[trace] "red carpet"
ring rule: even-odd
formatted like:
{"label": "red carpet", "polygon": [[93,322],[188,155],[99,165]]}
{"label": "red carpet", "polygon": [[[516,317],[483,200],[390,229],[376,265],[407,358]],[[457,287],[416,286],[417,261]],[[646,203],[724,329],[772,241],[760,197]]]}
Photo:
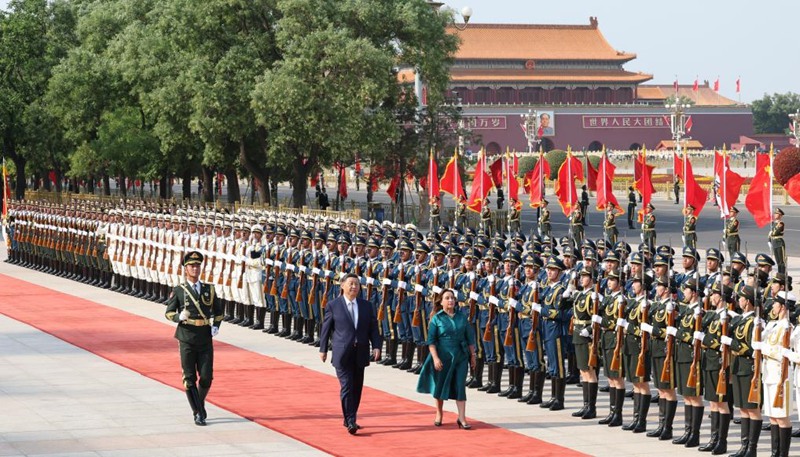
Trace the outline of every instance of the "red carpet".
{"label": "red carpet", "polygon": [[[336,378],[217,341],[215,345],[215,378],[209,398],[211,403],[330,454],[352,456],[369,456],[389,452],[394,455],[495,455],[580,456],[578,452],[473,420],[474,431],[456,430],[454,414],[446,414],[443,428],[432,427],[433,408],[378,390],[365,388],[358,422],[364,427],[357,436],[350,436],[343,427]],[[157,381],[182,390],[177,343],[172,337],[174,324],[154,321],[0,274],[0,313],[27,324],[67,342]],[[253,337],[274,338],[269,336],[254,333]],[[298,345],[298,351],[313,349]],[[181,401],[184,396],[176,396],[176,401]],[[187,407],[187,422],[191,418]],[[208,425],[213,426],[213,416]]]}

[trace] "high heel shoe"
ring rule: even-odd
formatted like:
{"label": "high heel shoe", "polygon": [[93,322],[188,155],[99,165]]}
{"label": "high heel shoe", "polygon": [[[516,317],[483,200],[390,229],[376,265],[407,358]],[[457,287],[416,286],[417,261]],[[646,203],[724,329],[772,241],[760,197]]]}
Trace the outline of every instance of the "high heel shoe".
{"label": "high heel shoe", "polygon": [[470,424],[464,423],[461,422],[460,419],[457,419],[457,424],[459,429],[469,430],[472,428]]}
{"label": "high heel shoe", "polygon": [[442,425],[442,421],[435,421],[433,422],[434,426],[439,427]]}

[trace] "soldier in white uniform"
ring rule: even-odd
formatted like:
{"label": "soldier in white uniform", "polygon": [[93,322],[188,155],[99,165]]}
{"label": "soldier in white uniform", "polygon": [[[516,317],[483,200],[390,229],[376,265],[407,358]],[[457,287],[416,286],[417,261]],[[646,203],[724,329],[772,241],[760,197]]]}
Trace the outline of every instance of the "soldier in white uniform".
{"label": "soldier in white uniform", "polygon": [[[792,370],[791,361],[792,354],[790,336],[792,331],[789,319],[789,312],[786,292],[780,291],[777,296],[773,305],[773,311],[777,313],[778,319],[769,322],[763,332],[761,341],[763,393],[764,397],[762,414],[769,417],[770,423],[772,454],[779,457],[787,457],[791,440],[792,426],[790,416],[793,406],[791,391]],[[780,384],[783,385],[782,399],[776,407],[775,403]],[[788,375],[782,380],[782,372],[786,367]]]}
{"label": "soldier in white uniform", "polygon": [[252,311],[253,316],[253,322],[250,328],[257,330],[263,330],[266,317],[266,305],[263,292],[262,276],[264,268],[262,260],[263,253],[265,248],[262,240],[263,228],[258,223],[251,226],[252,239],[251,243],[247,247],[245,280],[250,306],[254,308]]}

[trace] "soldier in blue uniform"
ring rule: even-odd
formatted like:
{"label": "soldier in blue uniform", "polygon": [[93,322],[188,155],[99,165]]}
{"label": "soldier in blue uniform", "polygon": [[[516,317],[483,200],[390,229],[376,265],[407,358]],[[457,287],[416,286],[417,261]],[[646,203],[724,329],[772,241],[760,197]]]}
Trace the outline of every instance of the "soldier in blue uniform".
{"label": "soldier in blue uniform", "polygon": [[[404,319],[411,330],[413,343],[416,349],[417,358],[417,362],[406,370],[417,373],[420,370],[426,356],[425,351],[427,348],[426,331],[427,315],[425,312],[425,279],[428,273],[429,267],[428,255],[430,251],[428,245],[422,242],[417,242],[415,249],[415,262],[409,282],[413,288],[410,292],[410,296],[406,313],[404,313]],[[414,325],[414,320],[418,320],[418,325]]]}
{"label": "soldier in blue uniform", "polygon": [[413,294],[409,295],[409,284],[413,279],[413,271],[414,267],[412,257],[414,247],[408,239],[402,239],[398,247],[400,253],[391,275],[392,285],[395,289],[390,316],[396,327],[396,337],[402,348],[400,360],[391,367],[406,370],[410,368],[413,360],[413,337],[409,319],[411,311],[409,302],[413,299]]}
{"label": "soldier in blue uniform", "polygon": [[[543,346],[541,335],[540,318],[541,305],[537,303],[539,286],[537,276],[542,266],[542,260],[531,253],[527,253],[523,259],[524,273],[524,283],[519,293],[520,297],[518,308],[518,319],[521,338],[521,345],[524,349],[525,366],[530,378],[530,392],[518,400],[530,404],[540,404],[542,400],[542,392],[545,380],[545,366]],[[533,342],[529,344],[529,338],[533,338]],[[534,323],[536,319],[536,328],[532,328]]]}
{"label": "soldier in blue uniform", "polygon": [[503,367],[503,356],[497,323],[497,312],[492,317],[491,308],[496,305],[496,292],[498,284],[497,274],[498,255],[491,249],[487,249],[482,259],[483,277],[477,287],[479,296],[480,312],[476,317],[478,324],[480,341],[482,341],[484,351],[485,361],[489,368],[488,383],[479,389],[488,393],[499,393]]}
{"label": "soldier in blue uniform", "polygon": [[[524,373],[521,342],[517,323],[516,306],[520,297],[520,284],[516,277],[517,270],[521,261],[520,255],[515,251],[506,251],[503,256],[503,275],[498,279],[499,283],[497,290],[497,295],[500,300],[497,308],[499,337],[503,342],[503,349],[506,363],[509,369],[509,388],[499,393],[499,395],[511,399],[519,399],[522,395],[522,385]],[[506,344],[510,340],[505,336],[509,334],[511,345]]]}
{"label": "soldier in blue uniform", "polygon": [[565,376],[566,376],[564,362],[566,355],[566,351],[564,347],[564,324],[569,322],[572,314],[571,306],[571,295],[560,281],[564,265],[557,257],[551,257],[546,265],[547,282],[543,288],[541,298],[542,302],[541,315],[544,347],[548,365],[547,370],[551,380],[551,399],[542,403],[540,407],[552,410],[560,410],[564,408]]}

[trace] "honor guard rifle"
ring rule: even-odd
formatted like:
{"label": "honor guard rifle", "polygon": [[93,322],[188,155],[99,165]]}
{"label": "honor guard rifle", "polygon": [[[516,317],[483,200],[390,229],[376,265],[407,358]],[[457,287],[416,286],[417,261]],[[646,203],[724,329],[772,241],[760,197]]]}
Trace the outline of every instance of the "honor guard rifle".
{"label": "honor guard rifle", "polygon": [[754,325],[754,329],[751,347],[755,346],[753,352],[754,368],[748,398],[748,402],[758,404],[760,404],[761,398],[761,376],[762,352],[760,347],[762,339],[762,334],[760,322],[761,320],[761,306],[758,295],[758,285],[757,266],[754,265],[753,285],[755,302]]}
{"label": "honor guard rifle", "polygon": [[600,336],[600,324],[594,321],[594,316],[599,316],[599,280],[594,285],[592,312],[592,329],[591,342],[589,350],[588,366],[596,369],[598,366],[598,356]]}
{"label": "honor guard rifle", "polygon": [[[405,287],[400,287],[398,291],[398,302],[394,317],[393,322],[398,324],[402,322],[402,317],[401,310],[403,302],[406,297],[406,291]],[[405,282],[405,265],[401,262],[399,266],[400,268],[398,282]]]}
{"label": "honor guard rifle", "polygon": [[526,346],[526,351],[531,352],[535,351],[537,349],[536,334],[538,328],[540,313],[533,308],[533,304],[538,304],[539,298],[538,282],[532,282],[532,301],[530,313],[531,313],[531,329],[530,329]]}
{"label": "honor guard rifle", "polygon": [[[489,312],[488,316],[487,323],[483,336],[483,341],[487,342],[492,341],[492,329],[493,327],[492,322],[496,316],[496,307],[490,300],[489,305]],[[497,281],[493,271],[489,277],[491,280],[490,287],[490,297],[495,297],[496,293],[496,283]]]}
{"label": "honor guard rifle", "polygon": [[505,346],[513,346],[513,342],[514,331],[516,330],[517,322],[517,310],[512,306],[510,306],[510,301],[515,297],[517,290],[516,280],[513,276],[509,286],[509,290],[507,304],[509,316],[509,321],[503,344]]}

